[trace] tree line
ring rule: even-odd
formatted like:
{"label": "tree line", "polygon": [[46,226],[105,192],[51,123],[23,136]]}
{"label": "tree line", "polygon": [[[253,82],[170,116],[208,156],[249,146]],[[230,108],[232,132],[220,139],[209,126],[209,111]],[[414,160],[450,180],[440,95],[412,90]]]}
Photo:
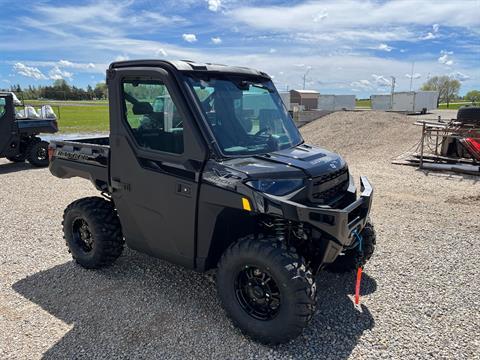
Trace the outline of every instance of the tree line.
{"label": "tree line", "polygon": [[68,84],[63,78],[58,80],[55,80],[53,84],[49,86],[28,86],[28,88],[23,88],[19,85],[13,85],[10,87],[10,91],[14,92],[19,99],[32,100],[42,99],[55,100],[99,100],[108,98],[108,91],[105,83],[99,83],[93,88],[92,86],[88,85],[86,89],[81,88]]}
{"label": "tree line", "polygon": [[[26,88],[22,89],[20,85],[12,85],[9,90],[15,92],[20,99],[31,100],[43,99],[54,100],[97,100],[108,99],[108,91],[106,83],[97,83],[95,87],[88,85],[86,89],[80,88],[70,85],[63,79],[53,81],[55,82],[49,86],[38,86],[36,87],[31,85]],[[447,108],[451,101],[462,99],[476,104],[480,103],[480,90],[470,90],[463,98],[459,96],[459,91],[461,86],[461,82],[448,76],[434,76],[421,86],[421,90],[430,91],[439,91],[439,96],[438,103],[447,103]]]}

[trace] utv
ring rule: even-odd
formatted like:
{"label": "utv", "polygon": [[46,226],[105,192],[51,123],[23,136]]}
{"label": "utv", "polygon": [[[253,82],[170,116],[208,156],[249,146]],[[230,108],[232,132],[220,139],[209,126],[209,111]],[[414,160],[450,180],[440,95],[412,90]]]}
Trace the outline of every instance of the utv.
{"label": "utv", "polygon": [[4,157],[13,162],[23,162],[26,160],[33,165],[39,167],[44,167],[48,166],[48,143],[40,139],[37,135],[41,133],[54,133],[58,131],[58,127],[56,119],[46,119],[16,118],[15,105],[21,105],[12,93],[4,92],[0,92],[0,157]]}
{"label": "utv", "polygon": [[337,154],[305,144],[268,75],[252,69],[181,61],[139,60],[112,63],[107,71],[110,111],[110,137],[65,141],[52,141],[49,150],[51,173],[60,178],[82,177],[90,180],[105,198],[89,197],[75,201],[65,209],[63,223],[64,237],[74,259],[84,268],[97,268],[111,264],[120,256],[125,242],[131,248],[201,272],[215,269],[218,294],[228,315],[244,333],[263,343],[283,343],[299,335],[314,314],[316,302],[315,276],[325,267],[335,271],[351,271],[365,264],[374,251],[375,232],[368,218],[371,205],[372,188],[365,176],[360,178],[362,193],[358,199],[353,179],[344,160]]}

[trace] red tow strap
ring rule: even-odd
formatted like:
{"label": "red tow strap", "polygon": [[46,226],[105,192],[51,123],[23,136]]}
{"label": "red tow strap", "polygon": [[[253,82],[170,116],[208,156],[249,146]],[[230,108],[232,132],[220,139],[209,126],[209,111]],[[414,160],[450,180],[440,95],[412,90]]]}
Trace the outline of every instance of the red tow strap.
{"label": "red tow strap", "polygon": [[359,304],[361,279],[362,275],[362,267],[359,267],[357,270],[356,282],[355,291],[355,304],[357,305]]}

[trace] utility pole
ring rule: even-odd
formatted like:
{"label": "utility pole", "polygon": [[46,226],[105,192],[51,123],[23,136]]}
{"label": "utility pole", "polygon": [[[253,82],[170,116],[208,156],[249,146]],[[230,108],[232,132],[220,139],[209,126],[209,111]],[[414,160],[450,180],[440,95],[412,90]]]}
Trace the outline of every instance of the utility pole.
{"label": "utility pole", "polygon": [[304,73],[303,78],[303,90],[305,90],[306,82],[306,78],[311,69],[310,65],[308,68],[307,66],[307,71]]}
{"label": "utility pole", "polygon": [[394,109],[393,108],[393,102],[395,86],[395,82],[396,80],[394,76],[391,76],[391,93],[390,110]]}
{"label": "utility pole", "polygon": [[410,91],[412,91],[413,81],[414,72],[414,68],[415,62],[412,62],[412,66],[410,80]]}

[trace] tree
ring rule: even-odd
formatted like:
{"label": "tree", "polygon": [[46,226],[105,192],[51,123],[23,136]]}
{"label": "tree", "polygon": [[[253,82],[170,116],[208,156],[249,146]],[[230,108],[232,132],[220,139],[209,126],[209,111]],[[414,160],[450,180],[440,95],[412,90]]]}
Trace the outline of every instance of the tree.
{"label": "tree", "polygon": [[478,90],[471,90],[465,95],[465,99],[473,103],[480,103],[480,91]]}
{"label": "tree", "polygon": [[100,99],[106,99],[108,96],[108,91],[107,86],[105,82],[99,82],[101,83],[97,83],[94,90],[95,98]]}
{"label": "tree", "polygon": [[458,93],[460,89],[461,82],[448,76],[435,76],[430,78],[426,83],[422,85],[421,89],[425,91],[439,91],[439,102],[446,102],[448,109],[450,101],[458,97]]}

